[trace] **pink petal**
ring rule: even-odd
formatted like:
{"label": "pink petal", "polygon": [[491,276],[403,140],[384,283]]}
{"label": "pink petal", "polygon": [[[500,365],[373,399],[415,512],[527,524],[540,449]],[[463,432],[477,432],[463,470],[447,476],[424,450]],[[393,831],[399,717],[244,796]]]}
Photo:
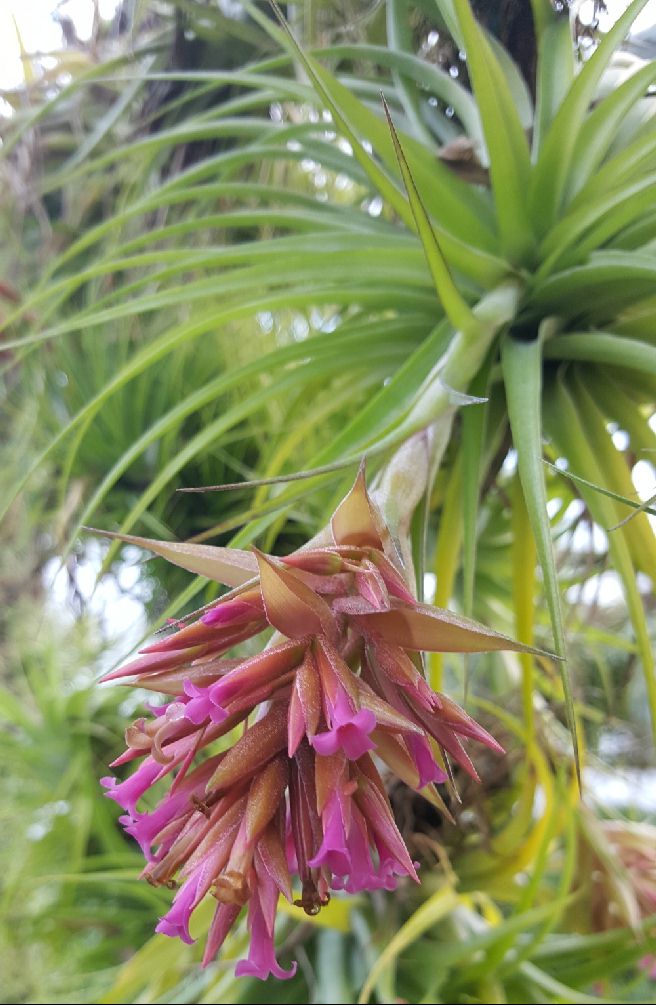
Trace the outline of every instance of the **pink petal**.
{"label": "pink petal", "polygon": [[406,740],[419,774],[419,789],[430,783],[442,783],[446,781],[448,776],[438,764],[433,754],[429,743],[425,738],[411,734]]}
{"label": "pink petal", "polygon": [[196,941],[190,936],[189,925],[191,915],[206,891],[200,892],[202,885],[201,869],[197,875],[187,880],[176,894],[171,908],[165,916],[161,917],[155,931],[170,937],[178,937],[187,944],[192,944]]}
{"label": "pink petal", "polygon": [[101,779],[101,784],[108,790],[105,795],[116,802],[133,817],[136,811],[136,804],[148,788],[156,782],[162,773],[162,765],[148,757],[132,775],[124,781],[119,783],[116,779],[110,776]]}
{"label": "pink petal", "polygon": [[368,709],[363,709],[356,714],[350,722],[342,724],[327,732],[317,734],[310,739],[310,743],[321,757],[334,754],[341,749],[351,761],[358,760],[365,752],[375,749],[375,743],[370,739],[369,735],[376,726],[375,716]]}
{"label": "pink petal", "polygon": [[183,687],[186,695],[190,698],[185,707],[185,717],[195,724],[200,725],[209,719],[216,724],[225,720],[228,714],[225,709],[213,701],[210,687],[199,687],[190,680],[185,680]]}
{"label": "pink petal", "polygon": [[[261,890],[254,891],[249,901],[248,924],[250,935],[250,945],[248,959],[240,961],[235,968],[235,976],[251,976],[263,981],[272,975],[282,980],[290,979],[295,976],[297,965],[294,961],[289,971],[282,969],[275,956],[273,937],[273,919],[269,903],[262,904]],[[277,896],[276,890],[273,904],[273,915],[274,917]]]}
{"label": "pink petal", "polygon": [[335,754],[341,748],[350,760],[356,760],[368,751],[374,749],[375,743],[368,737],[376,725],[375,714],[368,709],[361,709],[355,713],[344,688],[338,687],[336,703],[329,708],[330,728],[328,732],[320,733],[311,738],[310,742],[316,751],[323,756]]}
{"label": "pink petal", "polygon": [[349,875],[352,869],[351,857],[347,845],[347,829],[345,797],[336,791],[331,797],[322,815],[323,839],[318,852],[308,863],[312,868],[326,867],[332,872],[340,876]]}

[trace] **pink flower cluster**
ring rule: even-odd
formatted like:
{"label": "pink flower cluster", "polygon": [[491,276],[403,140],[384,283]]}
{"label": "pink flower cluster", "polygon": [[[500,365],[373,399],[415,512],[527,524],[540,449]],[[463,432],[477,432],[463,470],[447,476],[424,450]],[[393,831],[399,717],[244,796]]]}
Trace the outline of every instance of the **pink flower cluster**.
{"label": "pink flower cluster", "polygon": [[[103,779],[108,795],[126,811],[121,821],[146,856],[145,879],[177,890],[170,910],[160,921],[156,931],[191,942],[189,927],[191,913],[208,894],[218,901],[206,942],[203,963],[213,960],[244,905],[251,939],[248,959],[237,964],[237,975],[292,977],[296,967],[284,971],[274,954],[274,926],[279,895],[314,915],[329,901],[331,891],[393,890],[399,877],[418,877],[394,818],[380,771],[389,770],[416,790],[447,780],[450,758],[477,778],[463,741],[474,740],[500,752],[497,742],[449,698],[431,691],[422,674],[421,651],[481,651],[525,648],[478,624],[416,601],[391,538],[369,496],[362,472],[332,518],[330,543],[300,550],[283,559],[205,546],[149,544],[153,549],[192,570],[201,570],[236,588],[191,623],[143,650],[139,657],[108,678],[133,677],[136,685],[167,695],[169,702],[127,728],[127,750],[112,766],[140,759],[139,768],[126,780]],[[273,635],[259,654],[243,659],[226,655],[240,643],[273,628]],[[171,784],[154,810],[138,809],[143,794],[164,779]]]}

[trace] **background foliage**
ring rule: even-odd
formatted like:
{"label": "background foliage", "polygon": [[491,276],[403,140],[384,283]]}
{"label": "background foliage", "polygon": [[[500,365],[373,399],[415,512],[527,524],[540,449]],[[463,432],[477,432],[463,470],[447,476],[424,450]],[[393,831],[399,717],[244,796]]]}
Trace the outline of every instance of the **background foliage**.
{"label": "background foliage", "polygon": [[[655,538],[645,513],[613,532],[637,498],[633,478],[653,486],[655,143],[652,91],[656,69],[617,52],[640,2],[602,42],[589,30],[549,3],[476,4],[477,23],[464,2],[308,3],[285,9],[306,55],[299,54],[267,5],[176,2],[121,7],[112,25],[98,21],[91,44],[69,46],[44,68],[35,62],[3,125],[1,278],[5,528],[0,559],[0,690],[3,843],[0,949],[7,1001],[496,1001],[649,1001],[656,904],[652,732],[656,700],[652,651]],[[395,443],[430,420],[446,423],[449,443],[413,534],[426,594],[519,637],[569,654],[568,671],[523,657],[434,660],[431,678],[467,701],[509,750],[503,763],[480,761],[482,787],[464,784],[454,827],[405,791],[393,792],[394,805],[423,874],[421,889],[333,905],[313,927],[290,918],[281,932],[302,963],[290,990],[235,981],[225,961],[199,973],[192,949],[149,934],[168,897],[138,881],[139,855],[121,836],[96,781],[118,749],[130,704],[121,692],[93,688],[97,672],[123,657],[151,625],[212,598],[207,583],[79,533],[82,526],[290,550],[321,526],[366,451],[372,479]],[[178,489],[326,468],[309,479],[220,493],[175,493]],[[578,801],[567,715],[576,712],[587,763],[585,808]],[[473,332],[486,351],[465,352],[444,376],[444,355]],[[618,766],[640,796],[609,806]],[[488,399],[455,412],[453,390]],[[380,103],[383,91],[398,135],[396,148]],[[239,954],[241,931],[223,955]]]}

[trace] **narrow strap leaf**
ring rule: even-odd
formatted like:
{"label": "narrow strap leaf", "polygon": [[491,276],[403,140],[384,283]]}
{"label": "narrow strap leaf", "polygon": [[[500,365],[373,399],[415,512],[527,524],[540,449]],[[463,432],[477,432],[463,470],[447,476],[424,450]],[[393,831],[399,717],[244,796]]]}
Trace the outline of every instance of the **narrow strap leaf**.
{"label": "narrow strap leaf", "polygon": [[[572,36],[568,11],[564,11],[564,16],[553,18],[539,34],[538,45],[538,58],[536,88],[537,95],[533,139],[533,156],[537,158],[553,120],[568,91],[574,76],[574,56]],[[534,7],[543,0],[533,0]],[[551,7],[550,0],[545,1]]]}
{"label": "narrow strap leaf", "polygon": [[[545,459],[544,464],[563,477],[581,486],[589,489],[632,508],[636,512],[640,511],[648,513],[653,516],[656,516],[656,509],[649,504],[654,500],[649,500],[644,503],[638,503],[634,500],[623,496],[595,482],[582,477],[577,473],[559,467]],[[612,527],[607,527],[609,531],[615,529]]]}
{"label": "narrow strap leaf", "polygon": [[[395,53],[409,53],[412,49],[412,35],[410,26],[409,7],[407,0],[387,0],[386,8],[387,38],[389,49]],[[400,97],[406,117],[417,137],[432,145],[432,138],[421,116],[421,102],[418,90],[415,83],[407,78],[399,69],[392,67],[392,76],[398,93]]]}
{"label": "narrow strap leaf", "polygon": [[559,584],[547,507],[547,498],[542,456],[542,428],[540,406],[542,391],[542,354],[541,339],[536,331],[536,338],[530,341],[519,340],[507,335],[502,340],[501,357],[511,430],[518,458],[518,472],[544,578],[544,585],[555,642],[556,652],[562,659],[560,670],[564,694],[567,719],[572,739],[577,777],[581,787],[581,773],[575,708],[566,656],[566,642]]}
{"label": "narrow strap leaf", "polygon": [[621,370],[617,372],[606,368],[596,367],[594,371],[593,398],[608,418],[618,423],[618,427],[629,434],[631,450],[631,461],[642,459],[651,460],[656,454],[656,433],[640,407],[636,407],[636,389],[633,379],[633,374],[626,374]]}
{"label": "narrow strap leaf", "polygon": [[[312,57],[305,53],[292,32],[276,0],[269,0],[282,27],[289,45],[300,61],[313,84],[317,93],[333,116],[334,122],[351,145],[355,157],[364,169],[373,185],[409,228],[413,230],[413,216],[408,204],[393,182],[365,149],[351,124],[344,115],[341,109],[335,102],[326,84],[327,72]],[[257,17],[255,9],[249,5],[252,15]]]}
{"label": "narrow strap leaf", "polygon": [[[406,79],[410,79],[426,93],[434,95],[453,108],[468,137],[474,141],[483,144],[484,140],[479,112],[473,95],[446,71],[412,53],[370,44],[349,45],[342,44],[325,47],[321,50],[326,56],[370,61],[395,71]],[[475,189],[472,193],[476,199]]]}
{"label": "narrow strap leaf", "polygon": [[536,37],[538,43],[542,40],[543,35],[556,20],[564,21],[569,21],[568,12],[565,11],[565,16],[559,18],[552,4],[551,0],[531,0],[531,6]]}
{"label": "narrow strap leaf", "polygon": [[545,342],[544,349],[544,357],[550,359],[560,359],[579,360],[641,371],[656,376],[656,348],[641,341],[608,332],[573,332],[565,335],[557,336]]}
{"label": "narrow strap leaf", "polygon": [[603,38],[594,54],[584,65],[572,84],[553,121],[546,137],[530,183],[529,203],[534,223],[541,234],[546,233],[559,211],[571,172],[578,137],[599,81],[613,54],[619,46],[639,12],[646,4],[648,0],[633,0],[626,11]]}
{"label": "narrow strap leaf", "polygon": [[[462,486],[462,454],[459,452],[453,464],[443,501],[434,557],[434,572],[436,583],[434,602],[438,607],[447,607],[451,602],[456,575],[459,565],[463,530],[461,496]],[[436,652],[429,656],[430,674],[430,683],[434,690],[441,691],[443,684],[444,662],[444,653]]]}
{"label": "narrow strap leaf", "polygon": [[[596,490],[596,485],[604,481],[598,458],[588,439],[588,432],[563,378],[560,374],[545,390],[545,419],[548,423],[548,430],[557,445],[568,457],[572,465],[583,477],[576,479],[581,488],[581,494],[594,520],[602,527],[610,527],[616,520],[615,505],[607,497],[608,493],[603,494]],[[622,581],[628,609],[635,634],[642,664],[652,725],[652,733],[656,738],[656,668],[643,605],[636,583],[635,572],[626,540],[621,532],[609,534],[609,549],[614,567]],[[594,490],[589,489],[586,482],[595,486]]]}
{"label": "narrow strap leaf", "polygon": [[475,96],[479,105],[490,162],[491,183],[497,208],[499,232],[503,252],[515,263],[523,262],[533,253],[534,237],[526,209],[526,196],[530,167],[528,143],[505,75],[485,34],[475,19],[469,0],[453,0],[467,53],[468,68]]}
{"label": "narrow strap leaf", "polygon": [[455,329],[463,332],[466,336],[474,338],[482,332],[482,326],[460,293],[453,279],[424,207],[394,127],[387,103],[382,95],[383,103],[401,173],[417,228],[437,293],[448,316]]}
{"label": "narrow strap leaf", "polygon": [[568,197],[573,198],[603,160],[615,138],[626,116],[638,100],[645,95],[656,79],[656,63],[651,62],[641,68],[614,90],[589,113],[576,141],[571,173],[568,183]]}
{"label": "narrow strap leaf", "polygon": [[180,487],[175,491],[186,494],[201,494],[212,492],[236,491],[309,479],[315,476],[339,470],[360,463],[359,459],[351,458],[314,468],[287,474],[280,474],[276,476],[230,483],[225,483],[207,486],[187,487]]}
{"label": "narrow strap leaf", "polygon": [[[586,431],[589,442],[594,451],[597,462],[604,474],[604,481],[612,489],[626,497],[635,491],[626,457],[615,447],[607,427],[607,420],[615,418],[615,414],[601,411],[596,389],[597,385],[594,375],[590,386],[584,377],[579,367],[573,368],[569,377],[575,392],[577,407]],[[624,536],[634,566],[656,582],[656,538],[646,515],[636,510],[631,520],[625,523],[618,533]],[[614,526],[623,514],[615,507]],[[621,397],[618,397],[618,406],[621,410]],[[589,388],[594,388],[594,397]],[[608,508],[614,505],[608,501]]]}
{"label": "narrow strap leaf", "polygon": [[[535,601],[535,580],[536,546],[528,510],[525,500],[520,478],[516,478],[513,485],[512,500],[512,532],[513,603],[515,614],[515,633],[520,641],[531,644],[533,640]],[[527,740],[532,741],[534,736],[534,668],[533,657],[527,653],[522,653],[519,657],[522,668],[522,701]]]}
{"label": "narrow strap leaf", "polygon": [[358,1000],[359,1005],[366,1005],[378,980],[386,969],[393,966],[400,953],[457,908],[460,901],[459,895],[448,885],[439,889],[426,900],[394,935],[388,943],[370,971],[365,982]]}
{"label": "narrow strap leaf", "polygon": [[601,312],[607,313],[610,306],[616,311],[653,292],[656,279],[656,263],[653,256],[644,252],[603,251],[592,253],[587,263],[566,269],[551,276],[531,294],[531,307],[536,308],[545,314],[552,312],[562,314],[567,309],[574,310],[579,316],[581,304],[587,301],[591,305],[588,312],[592,317]]}
{"label": "narrow strap leaf", "polygon": [[540,248],[540,255],[543,260],[537,275],[539,279],[549,274],[568,251],[564,261],[570,264],[585,261],[589,253],[602,246],[636,220],[644,219],[645,207],[653,204],[653,193],[656,188],[656,172],[650,172],[610,193],[604,194],[567,212],[548,234]]}
{"label": "narrow strap leaf", "polygon": [[471,394],[482,398],[481,407],[465,409],[462,415],[462,459],[463,559],[463,609],[466,616],[472,616],[474,603],[474,588],[476,557],[476,529],[478,512],[482,457],[484,447],[486,423],[488,412],[486,399],[490,375],[491,355],[470,385]]}

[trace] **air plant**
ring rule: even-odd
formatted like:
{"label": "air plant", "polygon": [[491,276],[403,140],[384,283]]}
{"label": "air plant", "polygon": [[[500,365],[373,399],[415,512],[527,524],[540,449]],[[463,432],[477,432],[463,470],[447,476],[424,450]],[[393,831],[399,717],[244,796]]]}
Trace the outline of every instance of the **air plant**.
{"label": "air plant", "polygon": [[[72,155],[43,185],[70,198],[95,184],[124,193],[114,214],[98,222],[93,212],[7,318],[9,351],[31,354],[45,341],[66,373],[85,373],[102,346],[124,338],[126,357],[117,366],[110,351],[98,385],[78,401],[79,381],[53,391],[56,433],[31,468],[71,444],[61,467],[64,488],[85,445],[92,451],[98,416],[129,413],[135,392],[183,346],[205,362],[186,389],[117,451],[100,485],[86,486],[67,544],[127,481],[130,504],[105,564],[140,519],[170,538],[178,528],[167,490],[187,478],[190,467],[264,415],[255,433],[261,481],[248,511],[190,528],[205,539],[240,526],[231,550],[253,583],[227,581],[237,590],[130,665],[141,686],[167,682],[168,710],[131,728],[129,755],[147,758],[136,786],[167,775],[166,744],[211,736],[228,744],[231,718],[256,711],[248,732],[274,715],[285,744],[243,782],[232,821],[247,877],[261,869],[265,837],[244,836],[261,801],[258,772],[267,770],[265,791],[280,794],[262,828],[286,845],[294,775],[286,761],[340,760],[345,792],[374,755],[412,786],[449,767],[440,750],[469,721],[443,697],[430,699],[417,655],[434,645],[433,635],[386,637],[416,685],[405,687],[374,661],[385,648],[368,638],[372,619],[405,632],[409,616],[444,627],[416,598],[436,521],[437,602],[472,616],[487,600],[478,550],[491,487],[504,485],[503,464],[517,463],[518,477],[512,499],[513,554],[502,608],[522,643],[532,644],[544,597],[557,655],[566,656],[566,633],[545,481],[581,495],[591,519],[607,532],[611,564],[621,581],[644,675],[647,706],[656,724],[656,674],[638,573],[656,576],[656,542],[644,509],[636,500],[631,469],[654,450],[656,222],[655,66],[635,61],[613,71],[617,49],[646,0],[635,0],[584,63],[577,60],[565,4],[531,0],[537,55],[535,81],[525,81],[498,41],[475,20],[469,0],[439,0],[420,9],[465,57],[448,72],[417,56],[409,25],[414,4],[387,0],[387,45],[338,44],[315,51],[298,43],[296,30],[245,3],[261,49],[241,72],[145,69],[142,81],[184,84],[189,89],[151,134],[127,141],[106,126],[84,157]],[[471,875],[530,914],[558,826],[555,815],[531,818],[536,786],[556,800],[555,769],[534,697],[539,686],[569,721],[572,748],[558,747],[565,773],[579,764],[573,690],[564,658],[561,689],[546,683],[531,652],[519,651],[523,722],[512,727],[529,755],[521,789],[522,823],[495,837],[492,851],[474,849]],[[336,533],[291,553],[275,541],[312,536],[330,511],[325,494],[366,454],[372,483],[388,487],[378,504],[402,564],[381,535],[346,557]],[[163,819],[177,841],[178,808],[197,798],[196,837],[213,821],[203,757],[176,774],[176,788],[151,818],[133,804],[125,823],[150,856]],[[539,963],[543,974],[566,953],[537,928],[530,974],[503,955],[522,916],[519,908],[495,952],[520,1000]],[[171,559],[177,554],[199,578],[166,613],[173,619],[209,579],[224,581],[199,550],[165,541],[148,546]],[[427,438],[421,478],[395,487],[389,455],[418,434]],[[416,697],[454,716],[441,739],[379,722],[373,700],[425,730],[440,718]],[[227,656],[221,647],[267,628],[281,634],[258,656]],[[273,591],[308,607],[309,642],[292,632],[282,603],[266,607]],[[315,812],[338,838],[349,804],[363,815],[354,791]],[[151,481],[134,489],[130,479],[141,459],[175,442]],[[318,678],[322,721],[315,724],[295,683]],[[202,135],[210,152],[177,170],[176,150]],[[365,828],[369,874],[389,881],[371,830]],[[272,908],[256,896],[250,927],[272,934]],[[495,887],[497,836],[517,860]],[[347,887],[351,873],[332,870],[307,895],[313,905],[333,880]],[[299,565],[313,550],[339,564],[335,573]],[[329,695],[323,676],[337,668],[354,689]],[[194,102],[228,85],[231,98],[195,113]],[[444,687],[440,649],[425,668],[437,693]],[[336,576],[358,581],[341,596],[317,587]],[[241,672],[262,683],[261,691],[230,691]],[[54,100],[75,100],[95,78],[90,74]],[[181,877],[189,882],[206,849],[201,840]],[[223,902],[214,943],[239,904]],[[27,118],[3,149],[6,153],[34,123]],[[530,993],[568,996],[545,981]],[[397,517],[410,498],[421,518]],[[130,792],[130,780],[108,787],[120,799]],[[284,859],[287,870],[303,867],[296,850]],[[183,921],[195,899],[176,900]],[[262,354],[259,338],[270,327],[274,335]],[[326,863],[347,853],[325,847]],[[187,932],[177,915],[163,925]],[[262,553],[239,551],[258,539]],[[323,174],[321,200],[311,182]],[[283,681],[275,695],[276,658]],[[284,485],[292,468],[304,477]],[[419,575],[408,560],[411,539]],[[598,941],[595,968],[606,961]],[[277,889],[290,889],[283,869]]]}

